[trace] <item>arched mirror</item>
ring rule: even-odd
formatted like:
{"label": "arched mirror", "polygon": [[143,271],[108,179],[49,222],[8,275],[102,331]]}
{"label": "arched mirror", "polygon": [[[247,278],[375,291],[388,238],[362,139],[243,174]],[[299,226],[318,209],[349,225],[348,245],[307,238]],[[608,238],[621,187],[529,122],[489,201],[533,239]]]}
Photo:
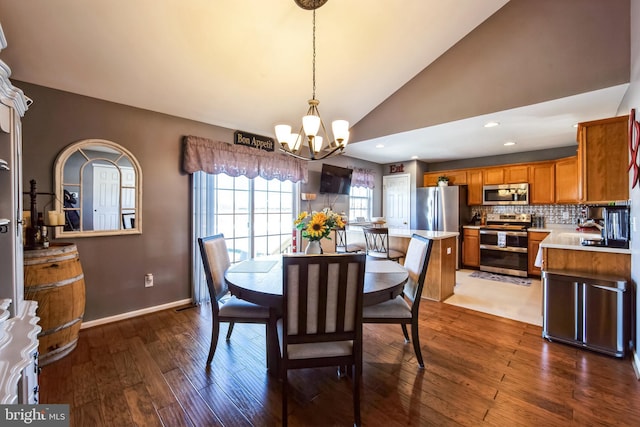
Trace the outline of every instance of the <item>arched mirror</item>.
{"label": "arched mirror", "polygon": [[71,144],[59,154],[55,164],[55,179],[56,211],[64,213],[64,226],[55,227],[55,238],[131,234],[140,234],[142,229],[141,203],[142,195],[142,175],[140,165],[130,152],[114,142],[98,139],[88,139]]}

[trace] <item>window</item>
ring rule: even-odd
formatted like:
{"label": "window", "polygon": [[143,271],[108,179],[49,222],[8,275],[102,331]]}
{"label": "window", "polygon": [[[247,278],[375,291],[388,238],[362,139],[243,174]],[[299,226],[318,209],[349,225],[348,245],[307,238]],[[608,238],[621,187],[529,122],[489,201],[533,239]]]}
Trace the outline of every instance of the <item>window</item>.
{"label": "window", "polygon": [[225,174],[214,175],[196,171],[193,175],[193,201],[195,254],[194,261],[194,278],[195,284],[194,299],[196,303],[208,298],[207,290],[196,238],[220,233],[224,234],[231,262],[235,263],[251,257],[291,251],[296,185],[288,181],[269,180],[259,177],[252,179],[242,176],[233,178]]}
{"label": "window", "polygon": [[350,206],[349,209],[349,221],[353,222],[357,221],[357,218],[371,219],[372,193],[372,189],[364,187],[351,187],[349,201]]}

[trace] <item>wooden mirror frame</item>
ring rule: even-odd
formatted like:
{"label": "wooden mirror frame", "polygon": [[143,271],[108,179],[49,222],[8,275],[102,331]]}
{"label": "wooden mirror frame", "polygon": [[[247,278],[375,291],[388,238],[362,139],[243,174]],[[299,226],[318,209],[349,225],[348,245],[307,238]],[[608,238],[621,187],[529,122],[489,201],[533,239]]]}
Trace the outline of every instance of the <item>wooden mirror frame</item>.
{"label": "wooden mirror frame", "polygon": [[[81,224],[83,215],[82,201],[84,192],[82,175],[85,166],[97,160],[108,162],[117,167],[120,173],[120,190],[118,195],[119,217],[117,223],[117,229],[101,230],[83,230],[80,225],[80,230],[67,230],[62,226],[54,227],[54,234],[55,238],[87,237],[134,234],[142,234],[142,171],[139,163],[132,153],[120,145],[111,141],[99,139],[86,139],[74,143],[66,147],[56,158],[54,172],[55,198],[55,207],[56,211],[65,213],[65,218],[69,218],[67,212],[75,211],[79,213]],[[125,157],[134,169],[135,177],[134,191],[135,201],[133,208],[122,208],[122,201],[123,187],[121,166],[115,163]],[[80,175],[78,183],[64,183],[64,168],[70,157],[76,153],[80,153],[86,159],[80,168]],[[79,186],[78,209],[64,208],[64,192],[65,186]],[[82,152],[96,146],[98,152],[102,149],[108,149],[110,153],[116,154],[117,159],[94,157],[89,158]],[[135,221],[129,220],[128,226],[125,226],[124,216],[130,217],[131,213],[135,215]]]}

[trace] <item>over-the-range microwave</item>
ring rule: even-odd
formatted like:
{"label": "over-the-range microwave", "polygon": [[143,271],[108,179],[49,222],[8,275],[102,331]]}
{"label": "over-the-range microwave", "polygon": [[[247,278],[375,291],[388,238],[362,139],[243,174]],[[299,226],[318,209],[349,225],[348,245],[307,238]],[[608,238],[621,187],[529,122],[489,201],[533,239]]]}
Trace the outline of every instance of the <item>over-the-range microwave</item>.
{"label": "over-the-range microwave", "polygon": [[519,183],[517,184],[485,185],[483,187],[483,205],[524,205],[529,204],[529,183]]}

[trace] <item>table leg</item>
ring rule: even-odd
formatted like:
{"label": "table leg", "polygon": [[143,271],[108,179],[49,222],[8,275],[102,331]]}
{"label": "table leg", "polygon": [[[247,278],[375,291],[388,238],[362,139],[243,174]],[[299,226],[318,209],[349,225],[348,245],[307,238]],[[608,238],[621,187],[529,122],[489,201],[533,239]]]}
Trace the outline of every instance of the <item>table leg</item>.
{"label": "table leg", "polygon": [[266,327],[267,359],[267,369],[270,375],[279,376],[279,365],[280,353],[276,327],[277,315],[275,309],[270,309],[270,320]]}

